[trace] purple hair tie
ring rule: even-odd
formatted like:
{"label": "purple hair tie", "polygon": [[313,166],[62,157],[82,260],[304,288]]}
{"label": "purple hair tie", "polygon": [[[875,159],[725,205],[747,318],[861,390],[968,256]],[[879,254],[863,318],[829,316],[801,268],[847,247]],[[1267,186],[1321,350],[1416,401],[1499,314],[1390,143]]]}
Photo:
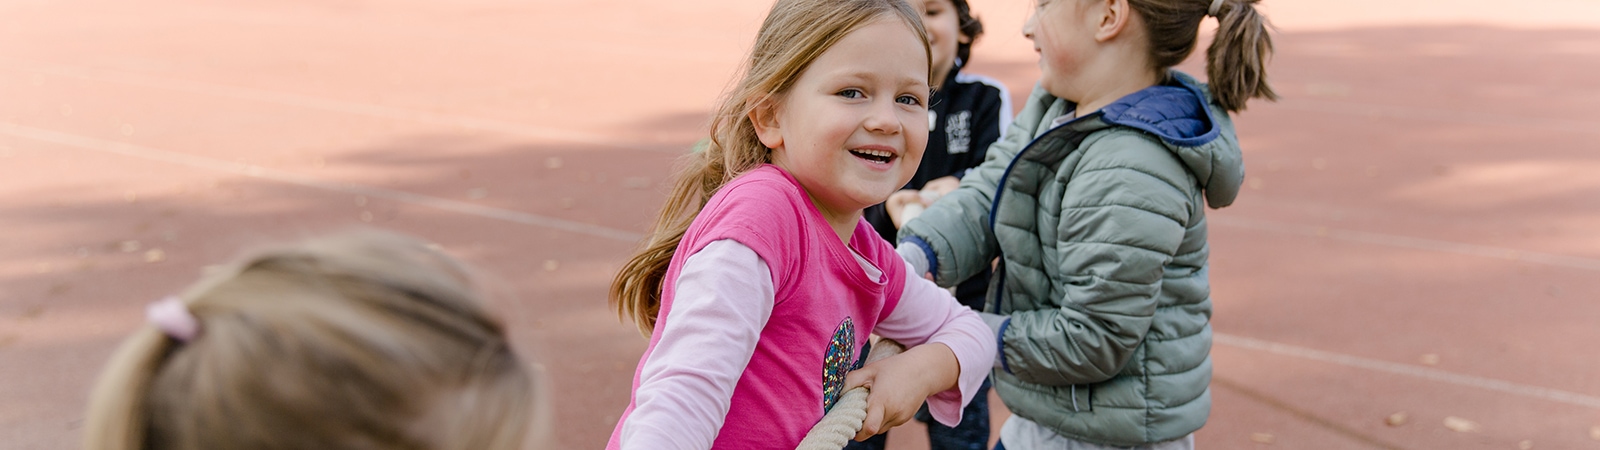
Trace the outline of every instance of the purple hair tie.
{"label": "purple hair tie", "polygon": [[181,342],[189,342],[199,334],[200,329],[198,321],[182,300],[174,296],[169,296],[147,306],[146,311],[146,317],[148,322],[155,326],[166,335]]}

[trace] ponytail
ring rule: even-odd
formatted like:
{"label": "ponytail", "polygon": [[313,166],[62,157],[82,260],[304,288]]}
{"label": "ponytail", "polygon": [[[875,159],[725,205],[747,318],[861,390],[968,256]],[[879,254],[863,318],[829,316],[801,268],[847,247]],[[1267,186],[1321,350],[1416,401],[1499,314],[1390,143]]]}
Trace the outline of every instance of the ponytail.
{"label": "ponytail", "polygon": [[500,322],[484,306],[465,267],[419,240],[381,232],[362,232],[310,240],[305,243],[266,249],[206,274],[179,297],[198,334],[173,329],[157,314],[121,344],[93,388],[85,421],[83,448],[91,450],[328,448],[354,442],[373,448],[456,449],[520,449],[530,428],[542,427],[535,381],[509,345]]}
{"label": "ponytail", "polygon": [[1132,8],[1143,18],[1148,32],[1150,61],[1156,73],[1161,74],[1186,60],[1196,46],[1200,21],[1209,16],[1217,17],[1219,26],[1207,54],[1207,73],[1212,96],[1228,112],[1244,111],[1248,99],[1257,97],[1275,101],[1278,97],[1266,82],[1265,65],[1273,50],[1267,20],[1253,6],[1260,0],[1128,0]]}
{"label": "ponytail", "polygon": [[1254,5],[1260,0],[1222,0],[1216,16],[1219,23],[1214,39],[1207,53],[1207,73],[1212,94],[1224,109],[1231,112],[1243,111],[1249,98],[1276,100],[1278,96],[1267,83],[1265,65],[1273,52],[1273,48],[1266,18],[1258,12]]}
{"label": "ponytail", "polygon": [[165,354],[171,351],[173,343],[154,328],[146,326],[136,332],[114,356],[93,389],[85,421],[83,448],[101,450],[138,450],[143,448],[146,436],[148,420],[145,402],[156,370]]}
{"label": "ponytail", "polygon": [[749,107],[724,105],[725,110],[739,111],[745,114],[720,114],[712,125],[710,142],[705,150],[687,155],[645,246],[628,260],[614,278],[609,295],[611,303],[622,319],[632,319],[646,337],[653,331],[659,309],[663,283],[675,252],[696,215],[717,190],[737,176],[770,161],[770,156],[756,138],[753,125],[747,117]]}

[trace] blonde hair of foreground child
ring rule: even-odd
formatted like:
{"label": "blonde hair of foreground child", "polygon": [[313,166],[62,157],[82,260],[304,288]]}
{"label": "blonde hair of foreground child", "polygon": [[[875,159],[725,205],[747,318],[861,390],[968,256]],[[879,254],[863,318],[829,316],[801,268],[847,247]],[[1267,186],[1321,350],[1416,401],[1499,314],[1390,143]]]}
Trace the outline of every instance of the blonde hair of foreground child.
{"label": "blonde hair of foreground child", "polygon": [[507,343],[502,325],[484,309],[462,265],[418,240],[388,233],[365,232],[320,239],[261,251],[208,274],[186,292],[151,306],[149,323],[133,333],[115,354],[92,393],[85,431],[85,448],[97,450],[173,449],[520,449],[538,418],[534,379]]}

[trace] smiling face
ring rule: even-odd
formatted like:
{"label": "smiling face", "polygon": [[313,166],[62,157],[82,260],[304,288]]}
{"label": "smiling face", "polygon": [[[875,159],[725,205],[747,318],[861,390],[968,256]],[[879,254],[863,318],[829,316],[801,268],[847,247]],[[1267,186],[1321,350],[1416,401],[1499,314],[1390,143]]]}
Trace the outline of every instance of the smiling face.
{"label": "smiling face", "polygon": [[949,71],[953,68],[959,45],[972,43],[972,39],[960,32],[959,16],[951,0],[910,0],[910,4],[921,12],[923,24],[927,32],[932,56],[932,66],[935,73],[933,82],[935,86],[941,86]]}
{"label": "smiling face", "polygon": [[846,240],[864,208],[882,202],[907,182],[918,167],[928,138],[927,102],[929,91],[927,50],[917,34],[899,18],[885,17],[871,21],[848,34],[814,60],[782,96],[751,115],[762,144],[772,149],[772,162],[798,179],[822,214]]}

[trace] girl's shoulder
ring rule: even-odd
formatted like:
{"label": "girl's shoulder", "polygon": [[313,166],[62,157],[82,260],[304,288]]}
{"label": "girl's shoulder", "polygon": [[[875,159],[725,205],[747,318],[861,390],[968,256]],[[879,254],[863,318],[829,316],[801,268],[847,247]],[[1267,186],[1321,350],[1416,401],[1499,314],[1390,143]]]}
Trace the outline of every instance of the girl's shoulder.
{"label": "girl's shoulder", "polygon": [[804,193],[797,181],[786,172],[774,165],[766,164],[735,177],[718,190],[707,203],[705,209],[712,209],[730,203],[741,206],[760,206],[763,202],[784,203],[803,199]]}
{"label": "girl's shoulder", "polygon": [[784,236],[796,235],[804,222],[805,195],[791,176],[774,166],[766,165],[740,175],[723,186],[701,209],[686,233],[686,237],[713,239],[723,237],[743,237],[738,240],[757,239],[773,245],[781,245],[789,240]]}

